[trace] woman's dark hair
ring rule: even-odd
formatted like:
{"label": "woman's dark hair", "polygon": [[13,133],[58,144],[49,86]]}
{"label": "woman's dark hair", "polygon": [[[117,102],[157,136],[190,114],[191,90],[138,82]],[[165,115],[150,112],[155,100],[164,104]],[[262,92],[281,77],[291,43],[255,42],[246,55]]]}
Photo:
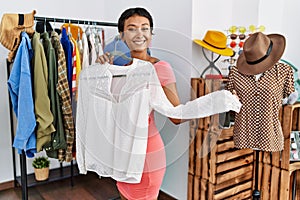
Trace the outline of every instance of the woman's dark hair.
{"label": "woman's dark hair", "polygon": [[149,12],[145,9],[140,7],[135,7],[137,8],[130,8],[124,11],[121,15],[118,21],[118,31],[120,32],[124,32],[124,28],[125,20],[135,15],[136,15],[140,16],[145,17],[149,20],[151,29],[153,29],[153,21],[152,17]]}

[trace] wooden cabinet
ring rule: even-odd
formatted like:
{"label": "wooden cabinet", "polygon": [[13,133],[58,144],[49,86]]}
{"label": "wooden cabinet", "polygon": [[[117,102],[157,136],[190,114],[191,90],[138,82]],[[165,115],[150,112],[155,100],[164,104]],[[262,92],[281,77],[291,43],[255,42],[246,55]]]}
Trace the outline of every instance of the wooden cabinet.
{"label": "wooden cabinet", "polygon": [[259,169],[260,173],[259,180],[259,189],[261,192],[261,199],[264,200],[274,199],[275,200],[287,200],[292,199],[292,173],[296,170],[300,169],[300,162],[290,162],[290,135],[292,131],[300,130],[300,122],[299,124],[300,116],[300,104],[298,103],[292,105],[287,105],[282,107],[280,115],[280,120],[282,125],[282,129],[284,137],[284,147],[283,151],[279,152],[260,152],[260,162]]}
{"label": "wooden cabinet", "polygon": [[[205,200],[242,199],[250,199],[252,194],[253,178],[253,171],[254,155],[252,149],[238,149],[234,147],[233,138],[233,127],[221,130],[218,128],[219,114],[205,118],[192,120],[190,123],[190,138],[189,161],[189,169],[188,176],[189,180],[188,191],[188,200]],[[196,78],[191,80],[193,90],[192,93],[192,99],[209,93],[217,90],[223,88],[226,83],[226,80],[217,80]]]}
{"label": "wooden cabinet", "polygon": [[[291,131],[300,130],[300,103],[292,105],[287,105],[282,108],[280,112],[280,119],[284,136],[284,150],[280,152],[260,152],[258,159],[252,149],[238,149],[234,147],[233,137],[233,127],[222,130],[221,134],[216,134],[214,122],[218,120],[218,115],[205,118],[192,120],[190,123],[190,139],[189,160],[188,183],[188,199],[193,200],[244,199],[251,199],[252,194],[254,187],[255,160],[259,159],[259,173],[258,188],[261,194],[261,200],[289,200],[292,196],[292,191],[291,176],[294,171],[300,169],[300,162],[290,162],[290,135]],[[194,78],[191,80],[192,88],[192,99],[222,88],[226,84],[226,80],[210,80],[199,78]]]}

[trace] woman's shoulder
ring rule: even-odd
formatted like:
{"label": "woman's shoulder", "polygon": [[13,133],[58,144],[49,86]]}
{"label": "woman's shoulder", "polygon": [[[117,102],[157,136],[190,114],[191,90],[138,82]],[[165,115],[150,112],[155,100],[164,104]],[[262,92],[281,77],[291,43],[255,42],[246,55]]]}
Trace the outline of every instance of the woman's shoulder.
{"label": "woman's shoulder", "polygon": [[160,60],[153,65],[156,71],[162,86],[163,86],[167,85],[171,83],[175,83],[176,81],[176,79],[173,70],[171,66],[167,61]]}
{"label": "woman's shoulder", "polygon": [[162,71],[167,70],[172,70],[172,68],[170,64],[171,63],[166,62],[168,61],[161,60],[157,58],[153,57],[151,57],[148,61],[152,64],[157,71],[164,70]]}
{"label": "woman's shoulder", "polygon": [[169,62],[168,62],[164,60],[160,60],[158,58],[154,64],[155,65],[165,65],[170,66]]}
{"label": "woman's shoulder", "polygon": [[155,67],[170,68],[171,68],[171,66],[169,62],[163,60],[159,60],[153,64]]}
{"label": "woman's shoulder", "polygon": [[172,71],[172,68],[169,62],[163,60],[159,60],[159,61],[153,64],[156,70],[159,71],[168,71],[166,72]]}

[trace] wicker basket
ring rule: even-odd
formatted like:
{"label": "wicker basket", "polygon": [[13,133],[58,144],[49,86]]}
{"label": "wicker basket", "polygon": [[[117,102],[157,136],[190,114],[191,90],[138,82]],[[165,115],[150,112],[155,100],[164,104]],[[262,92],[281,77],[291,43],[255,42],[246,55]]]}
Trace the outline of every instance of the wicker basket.
{"label": "wicker basket", "polygon": [[35,176],[36,181],[43,181],[48,179],[49,175],[49,167],[47,168],[42,168],[40,169],[34,168]]}

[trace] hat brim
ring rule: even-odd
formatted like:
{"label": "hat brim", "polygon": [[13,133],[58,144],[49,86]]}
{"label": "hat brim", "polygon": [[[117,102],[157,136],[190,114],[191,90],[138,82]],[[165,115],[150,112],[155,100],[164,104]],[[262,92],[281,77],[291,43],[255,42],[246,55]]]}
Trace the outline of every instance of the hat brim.
{"label": "hat brim", "polygon": [[227,47],[224,49],[219,49],[209,45],[209,44],[206,43],[201,40],[197,39],[192,40],[197,44],[215,53],[225,56],[232,56],[234,55],[234,51],[231,49]]}
{"label": "hat brim", "polygon": [[242,52],[239,56],[237,60],[237,64],[236,65],[239,72],[246,75],[256,75],[262,73],[266,71],[275,65],[275,63],[279,61],[284,52],[286,43],[285,42],[285,37],[281,35],[277,34],[270,34],[266,36],[268,37],[272,40],[273,44],[272,50],[269,56],[265,59],[257,64],[251,65],[247,63],[244,52]]}

